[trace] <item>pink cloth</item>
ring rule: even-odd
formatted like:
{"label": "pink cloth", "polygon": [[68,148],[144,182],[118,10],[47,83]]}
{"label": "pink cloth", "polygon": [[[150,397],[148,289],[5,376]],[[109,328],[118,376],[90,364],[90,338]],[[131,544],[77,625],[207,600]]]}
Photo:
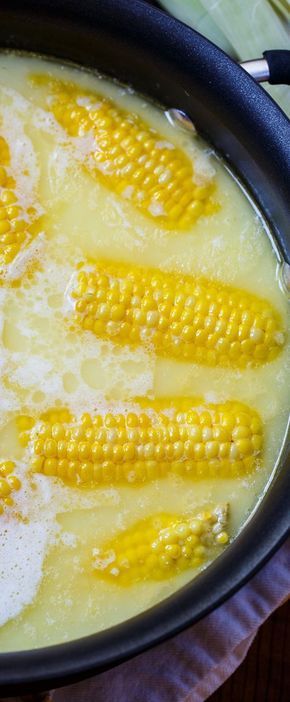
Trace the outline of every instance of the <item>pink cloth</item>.
{"label": "pink cloth", "polygon": [[134,702],[203,702],[230,676],[243,660],[259,628],[272,612],[290,596],[290,538],[255,577],[224,604],[201,621],[176,637],[140,655],[133,660],[122,664],[110,671],[83,682],[56,691],[52,702]]}

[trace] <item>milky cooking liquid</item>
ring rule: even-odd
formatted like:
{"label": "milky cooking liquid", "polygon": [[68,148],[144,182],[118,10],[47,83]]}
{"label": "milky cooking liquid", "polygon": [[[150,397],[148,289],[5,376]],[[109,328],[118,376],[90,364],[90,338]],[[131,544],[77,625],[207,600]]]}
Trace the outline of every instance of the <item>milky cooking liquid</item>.
{"label": "milky cooking liquid", "polygon": [[[41,231],[11,264],[0,285],[0,461],[13,461],[22,487],[13,494],[14,505],[0,514],[0,651],[28,649],[66,641],[107,628],[155,604],[192,578],[197,571],[187,570],[168,580],[139,582],[126,588],[97,577],[92,567],[91,550],[138,521],[159,512],[188,513],[205,505],[228,502],[230,506],[229,534],[232,540],[256,505],[274,469],[286,429],[289,394],[289,348],[286,342],[274,361],[246,369],[211,367],[175,359],[157,357],[145,347],[118,345],[68,324],[71,308],[68,291],[79,261],[106,259],[215,279],[270,300],[287,328],[287,300],[278,283],[276,257],[260,218],[241,188],[207,144],[170,123],[165,114],[129,90],[90,74],[34,58],[0,55],[0,134],[9,145],[11,168],[23,209],[44,218]],[[20,444],[16,420],[19,415],[39,416],[51,407],[67,407],[76,418],[84,412],[102,411],[113,403],[130,405],[134,397],[202,397],[210,403],[238,400],[257,410],[262,419],[265,439],[261,466],[249,476],[232,479],[185,480],[176,474],[139,486],[106,485],[91,489],[74,488],[49,475],[31,474],[29,449]],[[127,198],[122,198],[81,165],[91,147],[90,136],[71,138],[44,101],[46,88],[31,81],[31,75],[49,74],[109,97],[124,109],[137,114],[168,142],[182,149],[192,161],[198,178],[216,178],[215,198],[219,206],[209,216],[203,215],[182,231],[158,224],[158,217],[148,217]]]}

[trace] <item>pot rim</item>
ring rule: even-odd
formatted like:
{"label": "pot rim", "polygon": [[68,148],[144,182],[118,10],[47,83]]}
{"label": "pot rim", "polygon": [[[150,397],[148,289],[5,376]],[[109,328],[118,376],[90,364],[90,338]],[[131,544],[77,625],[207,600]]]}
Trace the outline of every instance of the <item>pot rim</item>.
{"label": "pot rim", "polygon": [[[280,466],[257,511],[226,551],[197,577],[168,598],[132,618],[101,632],[65,643],[28,651],[1,653],[0,694],[13,694],[21,687],[23,691],[35,688],[57,686],[109,668],[172,636],[203,617],[223,602],[241,587],[270,557],[290,532],[289,513],[290,471],[286,469],[287,447],[285,444],[280,459]],[[117,25],[136,22],[136,39],[149,43],[149,38],[156,51],[162,50],[169,64],[175,61],[172,57],[178,50],[190,64],[193,59],[193,43],[198,55],[198,61],[202,55],[205,80],[205,89],[209,89],[210,68],[220,80],[224,77],[225,92],[223,97],[229,109],[235,93],[242,100],[245,96],[250,100],[246,107],[249,112],[253,109],[263,143],[269,137],[277,149],[276,159],[281,162],[286,155],[287,142],[282,138],[288,135],[288,145],[290,140],[290,123],[270,97],[236,64],[211,42],[173,18],[139,0],[128,6],[127,0],[106,0],[106,8],[102,7],[102,0],[87,0],[86,8],[80,8],[79,3],[71,0],[59,0],[56,8],[53,0],[42,0],[41,7],[44,23],[48,17],[59,14],[68,24],[80,21],[88,28],[93,18],[96,25],[98,12],[102,12],[108,22],[109,12],[114,13],[114,19],[109,20]],[[38,0],[7,0],[7,8],[0,7],[0,12],[19,15],[23,12],[39,12]],[[281,249],[290,255],[290,240],[279,241]],[[8,37],[6,46],[14,48],[13,39]],[[290,177],[290,160],[289,155],[285,167]],[[260,115],[256,105],[261,108]]]}

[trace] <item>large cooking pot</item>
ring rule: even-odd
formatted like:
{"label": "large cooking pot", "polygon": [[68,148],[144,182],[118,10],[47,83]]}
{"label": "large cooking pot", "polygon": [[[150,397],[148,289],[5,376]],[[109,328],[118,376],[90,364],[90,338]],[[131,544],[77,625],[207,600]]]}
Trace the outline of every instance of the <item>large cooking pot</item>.
{"label": "large cooking pot", "polygon": [[[29,51],[92,67],[132,85],[139,91],[152,97],[163,105],[180,109],[192,118],[197,128],[225,158],[247,186],[270,225],[281,260],[290,263],[290,123],[277,106],[246,72],[206,39],[177,21],[143,2],[122,0],[40,0],[0,0],[0,47]],[[176,633],[204,616],[238,589],[272,554],[289,532],[290,514],[289,442],[287,466],[287,444],[282,448],[278,471],[258,509],[242,532],[221,556],[199,576],[170,597],[145,612],[106,631],[64,644],[36,650],[0,655],[0,696],[58,686],[109,668]]]}

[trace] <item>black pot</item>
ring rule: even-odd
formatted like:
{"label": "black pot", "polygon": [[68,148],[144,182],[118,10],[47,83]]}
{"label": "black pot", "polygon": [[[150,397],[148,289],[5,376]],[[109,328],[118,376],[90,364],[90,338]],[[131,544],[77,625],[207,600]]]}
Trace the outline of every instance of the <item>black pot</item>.
{"label": "black pot", "polygon": [[[13,49],[26,50],[92,67],[132,85],[139,91],[152,97],[163,105],[179,108],[191,117],[199,130],[228,161],[247,186],[270,225],[282,259],[290,263],[290,123],[277,106],[246,72],[206,39],[168,16],[142,2],[122,0],[42,0],[0,0],[0,46]],[[43,649],[0,655],[0,692],[2,696],[63,685],[109,668],[176,633],[199,619],[219,605],[242,585],[272,554],[290,531],[290,471],[288,443],[288,469],[287,464],[287,446],[283,448],[276,476],[256,513],[234,542],[218,559],[193,581],[164,601],[132,619],[103,632],[68,643]]]}

